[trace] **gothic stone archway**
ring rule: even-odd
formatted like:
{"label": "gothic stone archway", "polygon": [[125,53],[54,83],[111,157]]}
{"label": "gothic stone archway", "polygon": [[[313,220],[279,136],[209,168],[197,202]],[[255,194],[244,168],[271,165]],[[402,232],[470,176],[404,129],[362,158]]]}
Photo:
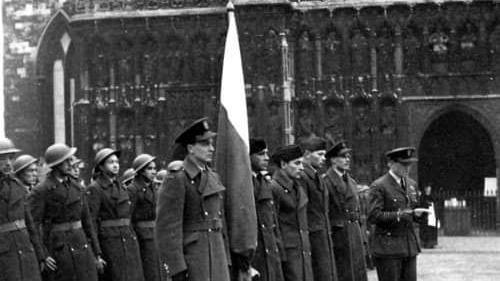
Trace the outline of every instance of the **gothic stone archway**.
{"label": "gothic stone archway", "polygon": [[493,145],[488,131],[472,116],[462,111],[452,110],[444,113],[437,118],[428,126],[420,142],[419,151],[418,179],[421,187],[428,185],[433,186],[435,198],[437,202],[438,215],[443,219],[443,200],[455,197],[461,200],[465,200],[471,211],[472,228],[476,232],[495,230],[496,206],[496,198],[483,197],[484,183],[484,177],[495,177],[496,169]]}

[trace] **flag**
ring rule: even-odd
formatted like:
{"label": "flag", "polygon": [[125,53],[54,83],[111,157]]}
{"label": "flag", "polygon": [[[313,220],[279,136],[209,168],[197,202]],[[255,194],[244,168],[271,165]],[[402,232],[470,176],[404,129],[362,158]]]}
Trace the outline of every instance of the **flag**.
{"label": "flag", "polygon": [[257,223],[249,153],[249,144],[248,121],[245,90],[241,57],[233,5],[230,0],[228,4],[228,27],[225,45],[221,85],[220,104],[218,119],[216,158],[216,168],[226,189],[226,216],[230,248],[233,253],[245,254],[255,250],[257,242]]}

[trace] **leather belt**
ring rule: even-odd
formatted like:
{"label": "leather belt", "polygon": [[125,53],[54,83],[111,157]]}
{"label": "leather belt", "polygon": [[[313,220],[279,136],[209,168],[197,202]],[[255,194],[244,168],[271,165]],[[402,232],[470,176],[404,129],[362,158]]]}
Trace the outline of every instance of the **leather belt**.
{"label": "leather belt", "polygon": [[155,228],[156,224],[156,222],[154,221],[140,221],[136,222],[135,226],[139,228]]}
{"label": "leather belt", "polygon": [[120,218],[122,219],[107,220],[101,221],[100,226],[103,227],[112,227],[129,226],[130,224],[130,219],[126,218]]}
{"label": "leather belt", "polygon": [[25,220],[23,218],[22,220],[18,220],[10,222],[0,225],[0,233],[10,232],[12,231],[21,230],[26,228]]}
{"label": "leather belt", "polygon": [[80,220],[79,221],[67,222],[66,223],[54,224],[52,227],[52,231],[64,231],[80,229],[82,228],[82,224]]}
{"label": "leather belt", "polygon": [[211,220],[201,221],[188,222],[184,224],[183,229],[186,232],[207,231],[210,232],[223,230],[222,229],[222,220],[220,219],[215,219]]}

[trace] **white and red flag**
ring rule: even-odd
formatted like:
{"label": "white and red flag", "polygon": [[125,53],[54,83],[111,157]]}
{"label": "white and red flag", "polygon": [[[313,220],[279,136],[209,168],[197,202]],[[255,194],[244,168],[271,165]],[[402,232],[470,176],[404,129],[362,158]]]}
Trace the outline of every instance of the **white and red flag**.
{"label": "white and red flag", "polygon": [[229,1],[228,6],[228,27],[225,45],[223,64],[217,134],[216,163],[216,170],[226,188],[226,216],[231,252],[245,255],[256,249],[257,239],[257,221],[255,208],[249,152],[249,139],[248,122],[244,78],[238,36],[233,4]]}

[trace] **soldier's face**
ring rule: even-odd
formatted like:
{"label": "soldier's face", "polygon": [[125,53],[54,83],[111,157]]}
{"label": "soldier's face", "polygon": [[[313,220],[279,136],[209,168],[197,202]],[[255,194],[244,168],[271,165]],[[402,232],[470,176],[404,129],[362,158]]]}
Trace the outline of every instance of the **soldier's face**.
{"label": "soldier's face", "polygon": [[105,172],[109,173],[114,176],[117,176],[119,172],[119,160],[117,156],[113,154],[114,155],[112,155],[106,159],[102,165]]}
{"label": "soldier's face", "polygon": [[28,185],[34,185],[37,183],[38,177],[38,167],[36,163],[33,163],[26,168],[21,171],[20,177],[21,181]]}
{"label": "soldier's face", "polygon": [[12,170],[12,168],[13,154],[2,154],[4,155],[0,155],[0,169],[3,173],[7,174],[11,172]]}
{"label": "soldier's face", "polygon": [[325,160],[325,155],[326,151],[324,150],[317,150],[310,152],[307,156],[307,158],[311,165],[312,166],[316,169],[317,169],[321,168],[324,164]]}
{"label": "soldier's face", "polygon": [[212,138],[207,140],[197,142],[191,145],[188,145],[188,149],[189,153],[195,157],[195,159],[203,163],[210,163],[213,159],[213,154],[215,150],[213,143],[214,142]]}
{"label": "soldier's face", "polygon": [[349,171],[350,169],[351,160],[351,156],[348,152],[343,155],[331,158],[331,162],[332,166],[336,168],[341,171]]}
{"label": "soldier's face", "polygon": [[60,174],[64,176],[72,174],[71,173],[72,167],[71,163],[71,159],[64,160],[61,164],[57,165],[54,169],[58,171]]}
{"label": "soldier's face", "polygon": [[398,176],[401,177],[408,177],[410,171],[411,163],[403,163],[392,161],[390,163],[389,161],[389,166],[392,172]]}
{"label": "soldier's face", "polygon": [[155,162],[154,161],[150,163],[146,166],[146,167],[142,169],[140,173],[150,181],[152,181],[154,180],[157,173],[156,166]]}
{"label": "soldier's face", "polygon": [[290,178],[300,178],[300,172],[303,171],[303,159],[302,157],[289,161],[290,162],[281,161],[281,164],[282,168]]}
{"label": "soldier's face", "polygon": [[261,151],[250,155],[251,164],[252,166],[252,170],[257,171],[263,171],[267,170],[269,163],[269,159],[268,150],[267,148]]}

